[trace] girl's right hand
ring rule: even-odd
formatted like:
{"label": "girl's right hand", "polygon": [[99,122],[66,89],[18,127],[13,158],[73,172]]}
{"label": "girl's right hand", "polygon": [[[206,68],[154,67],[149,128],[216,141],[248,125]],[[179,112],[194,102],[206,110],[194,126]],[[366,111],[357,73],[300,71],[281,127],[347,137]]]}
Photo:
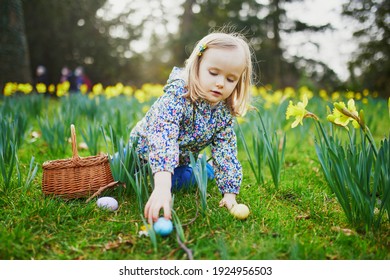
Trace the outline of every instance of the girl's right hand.
{"label": "girl's right hand", "polygon": [[160,210],[163,209],[164,214],[164,218],[171,219],[171,203],[172,199],[171,192],[171,172],[157,172],[154,176],[155,187],[148,201],[145,206],[144,211],[144,215],[147,219],[150,224],[158,219],[160,214]]}

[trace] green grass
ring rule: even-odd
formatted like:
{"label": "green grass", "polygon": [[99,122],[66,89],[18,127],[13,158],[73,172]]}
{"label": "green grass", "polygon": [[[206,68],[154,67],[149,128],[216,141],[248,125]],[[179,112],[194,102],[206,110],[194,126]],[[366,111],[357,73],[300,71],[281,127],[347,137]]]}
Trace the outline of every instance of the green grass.
{"label": "green grass", "polygon": [[[239,157],[243,165],[244,175],[242,186],[238,201],[248,205],[252,212],[246,221],[237,220],[224,208],[219,208],[218,204],[221,197],[214,182],[208,186],[207,206],[206,215],[201,215],[201,199],[195,188],[190,190],[175,193],[174,208],[183,226],[186,247],[192,251],[194,259],[212,260],[217,259],[240,259],[244,260],[263,259],[276,260],[285,259],[390,259],[390,222],[386,220],[378,232],[357,232],[349,225],[343,212],[335,197],[331,192],[323,176],[315,152],[311,133],[306,133],[302,139],[298,138],[300,134],[295,131],[287,130],[287,142],[285,154],[285,162],[278,189],[273,187],[271,172],[265,167],[265,185],[261,186],[257,185],[241,143],[239,143]],[[120,188],[104,193],[117,198],[120,206],[116,212],[108,212],[97,208],[94,200],[88,203],[83,199],[67,201],[57,198],[47,197],[42,194],[41,187],[42,172],[41,165],[45,160],[71,157],[71,148],[69,144],[65,154],[49,155],[47,143],[41,138],[33,143],[26,134],[26,139],[19,149],[18,154],[22,172],[28,172],[31,155],[41,166],[30,189],[25,192],[16,188],[16,179],[7,191],[0,191],[0,259],[45,259],[116,259],[187,259],[187,255],[178,243],[175,233],[165,238],[157,237],[157,251],[148,237],[139,237],[138,233],[143,223],[135,195],[131,192],[121,192]],[[77,117],[76,130],[87,127],[87,117]],[[29,120],[29,131],[39,130],[38,122],[31,116]],[[54,112],[54,107],[58,107],[58,101],[51,99],[46,112]],[[389,128],[388,118],[376,135],[379,140],[382,136],[383,126]],[[101,139],[99,150],[106,152],[105,142]],[[115,103],[115,109],[127,105],[122,101]],[[378,119],[387,114],[375,112]],[[6,189],[0,177],[0,190]],[[88,151],[80,151],[81,156],[88,156]],[[110,112],[99,114],[108,119]],[[82,141],[81,133],[78,133],[78,142]],[[102,117],[101,124],[106,125]],[[306,128],[312,128],[308,123]]]}

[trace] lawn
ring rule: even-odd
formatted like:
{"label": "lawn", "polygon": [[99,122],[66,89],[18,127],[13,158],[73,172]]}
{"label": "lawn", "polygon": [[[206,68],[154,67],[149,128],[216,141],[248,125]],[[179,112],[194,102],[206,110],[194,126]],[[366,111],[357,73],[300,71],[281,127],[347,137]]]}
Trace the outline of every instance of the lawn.
{"label": "lawn", "polygon": [[[237,220],[225,209],[218,206],[221,197],[214,182],[210,182],[207,187],[207,208],[202,208],[200,192],[196,188],[174,193],[174,208],[184,232],[184,240],[180,241],[175,231],[170,236],[153,238],[138,235],[144,223],[138,204],[137,196],[130,186],[125,189],[121,187],[106,191],[103,195],[115,197],[119,203],[119,209],[113,213],[96,207],[96,198],[87,203],[85,198],[69,200],[42,194],[42,163],[48,160],[72,157],[71,145],[68,141],[70,124],[75,123],[78,143],[87,142],[89,149],[78,148],[82,157],[102,152],[112,154],[116,142],[110,130],[115,132],[115,138],[127,141],[129,131],[152,103],[154,98],[139,99],[123,95],[110,98],[102,96],[92,98],[79,94],[59,98],[33,94],[27,95],[17,94],[0,99],[1,120],[11,123],[18,118],[18,124],[13,123],[15,129],[20,126],[20,143],[15,148],[17,159],[11,176],[0,176],[0,259],[41,260],[61,259],[84,260],[150,260],[169,259],[176,260],[189,259],[188,249],[195,260],[282,260],[286,259],[345,260],[390,260],[390,228],[388,214],[384,215],[380,228],[376,230],[360,230],[349,223],[336,197],[325,180],[314,146],[316,136],[313,122],[306,120],[295,129],[290,129],[291,121],[285,120],[286,99],[277,100],[274,104],[267,104],[261,97],[256,104],[263,117],[270,135],[276,130],[279,136],[286,134],[286,143],[278,187],[274,183],[272,174],[266,162],[262,168],[264,179],[260,184],[254,176],[237,127],[239,157],[245,173],[238,201],[250,207],[250,216],[245,220]],[[377,143],[384,137],[389,137],[390,122],[386,100],[368,97],[368,102],[357,101],[357,106],[364,109],[367,123]],[[253,150],[252,138],[255,113],[251,112],[244,118],[238,120],[249,150]],[[315,96],[311,109],[326,120],[326,107],[333,103]],[[38,169],[32,181],[28,181],[28,173],[36,164]],[[3,169],[9,171],[12,163],[3,160]],[[104,141],[102,129],[108,137]],[[32,157],[35,162],[29,168]]]}

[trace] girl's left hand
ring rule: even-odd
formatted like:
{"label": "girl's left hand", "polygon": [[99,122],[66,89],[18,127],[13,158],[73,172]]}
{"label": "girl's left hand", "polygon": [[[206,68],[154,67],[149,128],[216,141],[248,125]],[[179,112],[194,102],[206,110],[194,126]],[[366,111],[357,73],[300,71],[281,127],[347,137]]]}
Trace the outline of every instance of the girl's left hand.
{"label": "girl's left hand", "polygon": [[223,198],[220,202],[219,205],[220,207],[224,207],[225,206],[229,211],[233,206],[233,205],[237,204],[236,198],[236,194],[230,193],[225,193]]}

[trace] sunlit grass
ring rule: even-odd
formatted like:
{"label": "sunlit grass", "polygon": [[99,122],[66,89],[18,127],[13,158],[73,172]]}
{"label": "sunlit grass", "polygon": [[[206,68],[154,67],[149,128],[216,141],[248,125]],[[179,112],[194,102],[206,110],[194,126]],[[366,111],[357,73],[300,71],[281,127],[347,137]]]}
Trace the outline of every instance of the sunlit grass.
{"label": "sunlit grass", "polygon": [[[242,143],[238,143],[240,160],[243,166],[244,176],[238,201],[247,204],[252,212],[246,221],[237,220],[225,209],[218,206],[221,196],[214,181],[207,186],[205,215],[198,215],[202,208],[202,202],[196,188],[174,193],[175,224],[180,226],[179,232],[181,240],[192,252],[195,259],[390,259],[390,227],[388,221],[384,222],[379,232],[358,233],[349,223],[339,203],[328,187],[314,148],[314,124],[306,123],[294,130],[289,130],[283,114],[275,116],[278,106],[289,99],[298,100],[301,91],[306,93],[308,89],[285,89],[280,100],[265,106],[267,98],[257,95],[265,119],[272,124],[273,130],[286,131],[285,156],[278,188],[273,188],[272,172],[265,165],[263,169],[263,181],[258,182],[254,177]],[[16,177],[12,178],[9,191],[0,193],[0,259],[187,259],[188,255],[179,246],[175,232],[167,237],[155,236],[155,240],[137,235],[144,224],[137,194],[132,188],[107,190],[104,194],[115,197],[119,203],[119,208],[116,212],[102,211],[95,206],[95,199],[86,204],[84,199],[67,201],[43,195],[41,189],[42,172],[41,167],[27,190],[18,186]],[[142,107],[150,105],[156,97],[141,102],[133,95],[122,95],[108,98],[102,94],[90,99],[86,95],[76,94],[72,102],[79,101],[84,106],[75,106],[75,128],[83,132],[95,119],[109,136],[109,127],[124,127],[118,134],[125,141],[134,122],[142,117]],[[18,151],[21,173],[27,177],[32,155],[39,165],[50,159],[70,157],[72,153],[70,144],[64,144],[66,150],[50,155],[47,141],[41,137],[31,138],[31,131],[41,132],[37,119],[28,113],[27,128]],[[363,103],[363,99],[356,101],[368,112],[374,112],[370,121],[376,128],[369,126],[377,144],[389,131],[390,121],[387,117],[387,102],[368,95],[369,103]],[[27,101],[38,94],[15,93],[0,100],[0,112],[10,112],[36,110]],[[48,98],[44,95],[37,95],[46,97],[35,101],[34,106],[41,108],[37,113],[41,116],[48,115],[50,120],[56,117],[59,108],[67,108],[63,103],[70,97]],[[326,117],[325,104],[332,102],[332,94],[326,93],[327,101],[313,93],[314,106],[319,106],[319,115]],[[102,136],[96,144],[98,152],[112,153],[111,148],[117,141],[108,137],[104,140]],[[249,114],[244,120],[243,133],[246,139],[250,139],[252,132],[246,124],[252,119]],[[90,150],[80,150],[80,156],[90,155]],[[266,93],[271,95],[274,91],[268,86]],[[4,181],[0,177],[0,186],[4,188]],[[120,117],[114,113],[118,110],[122,112]],[[79,132],[78,141],[82,142],[82,136]]]}

